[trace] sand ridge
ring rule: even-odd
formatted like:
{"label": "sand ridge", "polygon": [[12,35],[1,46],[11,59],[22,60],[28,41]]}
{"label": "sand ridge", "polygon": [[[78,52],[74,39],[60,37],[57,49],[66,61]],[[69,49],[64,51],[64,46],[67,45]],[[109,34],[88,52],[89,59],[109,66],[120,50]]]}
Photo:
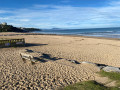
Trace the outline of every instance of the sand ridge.
{"label": "sand ridge", "polygon": [[[90,61],[96,63],[104,64],[119,67],[120,65],[120,59],[119,61],[120,53],[119,55],[120,49],[120,41],[118,40],[111,40],[101,39],[91,38],[77,37],[67,36],[47,35],[18,35],[16,36],[0,36],[0,38],[16,38],[14,37],[21,38],[25,38],[27,44],[26,47],[21,47],[13,48],[15,47],[7,48],[0,48],[0,89],[8,89],[12,88],[19,89],[34,89],[38,90],[41,89],[45,90],[49,89],[53,90],[62,86],[64,86],[78,82],[86,80],[94,80],[97,72],[99,71],[99,69],[93,65],[89,66],[90,65],[76,64],[72,63],[66,60],[75,60],[79,62],[84,61]],[[53,57],[62,58],[57,60],[53,61],[52,60],[44,63],[37,62],[36,64],[32,65],[29,61],[25,63],[22,60],[19,53],[26,49],[29,49],[38,52],[49,54]],[[11,33],[14,34],[16,33]]]}

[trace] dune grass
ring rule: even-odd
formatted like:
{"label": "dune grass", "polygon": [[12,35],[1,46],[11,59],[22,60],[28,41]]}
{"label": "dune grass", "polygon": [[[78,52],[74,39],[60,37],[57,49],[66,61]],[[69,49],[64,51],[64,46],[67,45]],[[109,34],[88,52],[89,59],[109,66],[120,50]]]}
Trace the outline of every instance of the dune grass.
{"label": "dune grass", "polygon": [[82,82],[71,85],[68,86],[60,89],[58,90],[120,90],[119,88],[113,87],[106,87],[101,84],[100,84],[95,81],[85,81],[83,82]]}
{"label": "dune grass", "polygon": [[108,77],[109,79],[117,81],[116,82],[117,86],[120,86],[120,73],[114,72],[106,72],[102,70],[98,73],[103,77]]}
{"label": "dune grass", "polygon": [[106,72],[102,70],[97,74],[100,74],[101,76],[111,78],[109,79],[114,80],[118,83],[116,83],[116,87],[105,87],[104,85],[100,84],[95,81],[85,81],[71,85],[65,87],[58,90],[120,90],[120,88],[117,87],[120,87],[120,73],[112,72]]}

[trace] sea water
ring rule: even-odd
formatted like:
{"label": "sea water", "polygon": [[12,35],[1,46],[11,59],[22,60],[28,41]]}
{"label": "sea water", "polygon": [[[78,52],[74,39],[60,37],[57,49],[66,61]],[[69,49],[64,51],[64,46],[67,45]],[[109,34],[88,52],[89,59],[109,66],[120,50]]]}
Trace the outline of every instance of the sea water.
{"label": "sea water", "polygon": [[44,29],[41,31],[35,31],[34,33],[51,34],[66,35],[73,35],[88,36],[100,37],[115,38],[120,38],[120,28],[94,28],[92,29]]}

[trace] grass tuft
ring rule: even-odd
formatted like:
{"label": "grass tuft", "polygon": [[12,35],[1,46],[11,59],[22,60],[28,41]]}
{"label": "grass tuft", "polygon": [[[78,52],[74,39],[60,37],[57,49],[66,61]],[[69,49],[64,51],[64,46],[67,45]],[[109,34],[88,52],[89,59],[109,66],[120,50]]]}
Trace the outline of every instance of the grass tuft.
{"label": "grass tuft", "polygon": [[114,72],[106,72],[102,70],[99,72],[100,75],[104,77],[108,77],[109,79],[117,81],[117,84],[116,82],[117,86],[120,86],[120,73]]}
{"label": "grass tuft", "polygon": [[60,89],[58,90],[120,90],[120,89],[119,89],[115,87],[106,87],[101,84],[100,84],[95,81],[86,81],[82,82],[71,85],[68,86]]}
{"label": "grass tuft", "polygon": [[117,86],[115,87],[105,87],[104,85],[100,84],[95,81],[85,81],[71,85],[61,88],[57,89],[60,90],[120,90],[120,88],[117,87],[120,87],[120,73],[112,72],[106,72],[102,70],[98,73],[101,75],[101,76],[111,78],[109,79],[117,81],[116,85],[117,83]]}

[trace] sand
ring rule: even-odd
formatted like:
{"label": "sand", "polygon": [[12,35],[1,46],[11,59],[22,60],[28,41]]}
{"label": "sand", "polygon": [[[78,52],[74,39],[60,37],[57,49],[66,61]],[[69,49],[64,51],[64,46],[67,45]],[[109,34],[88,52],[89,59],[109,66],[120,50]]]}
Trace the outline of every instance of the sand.
{"label": "sand", "polygon": [[[9,89],[7,90],[14,89],[25,89],[46,90],[54,90],[60,87],[66,86],[70,84],[76,83],[81,81],[90,80],[95,80],[96,76],[96,72],[100,71],[99,70],[98,68],[93,65],[81,64],[75,64],[68,61],[69,60],[75,60],[79,62],[86,61],[114,66],[119,67],[120,65],[120,40],[105,39],[97,38],[90,38],[77,36],[47,35],[24,35],[24,33],[0,33],[0,38],[25,38],[26,43],[26,47],[16,47],[4,48],[0,48],[0,89]],[[59,59],[55,60],[47,60],[49,61],[43,63],[39,62],[38,62],[33,65],[32,65],[30,61],[24,62],[23,61],[20,56],[20,52],[24,51],[25,49],[29,49],[35,51],[33,52],[37,52],[47,54],[51,56],[51,59],[55,57]],[[12,36],[8,35],[12,34]],[[38,56],[39,58],[39,53]]]}

